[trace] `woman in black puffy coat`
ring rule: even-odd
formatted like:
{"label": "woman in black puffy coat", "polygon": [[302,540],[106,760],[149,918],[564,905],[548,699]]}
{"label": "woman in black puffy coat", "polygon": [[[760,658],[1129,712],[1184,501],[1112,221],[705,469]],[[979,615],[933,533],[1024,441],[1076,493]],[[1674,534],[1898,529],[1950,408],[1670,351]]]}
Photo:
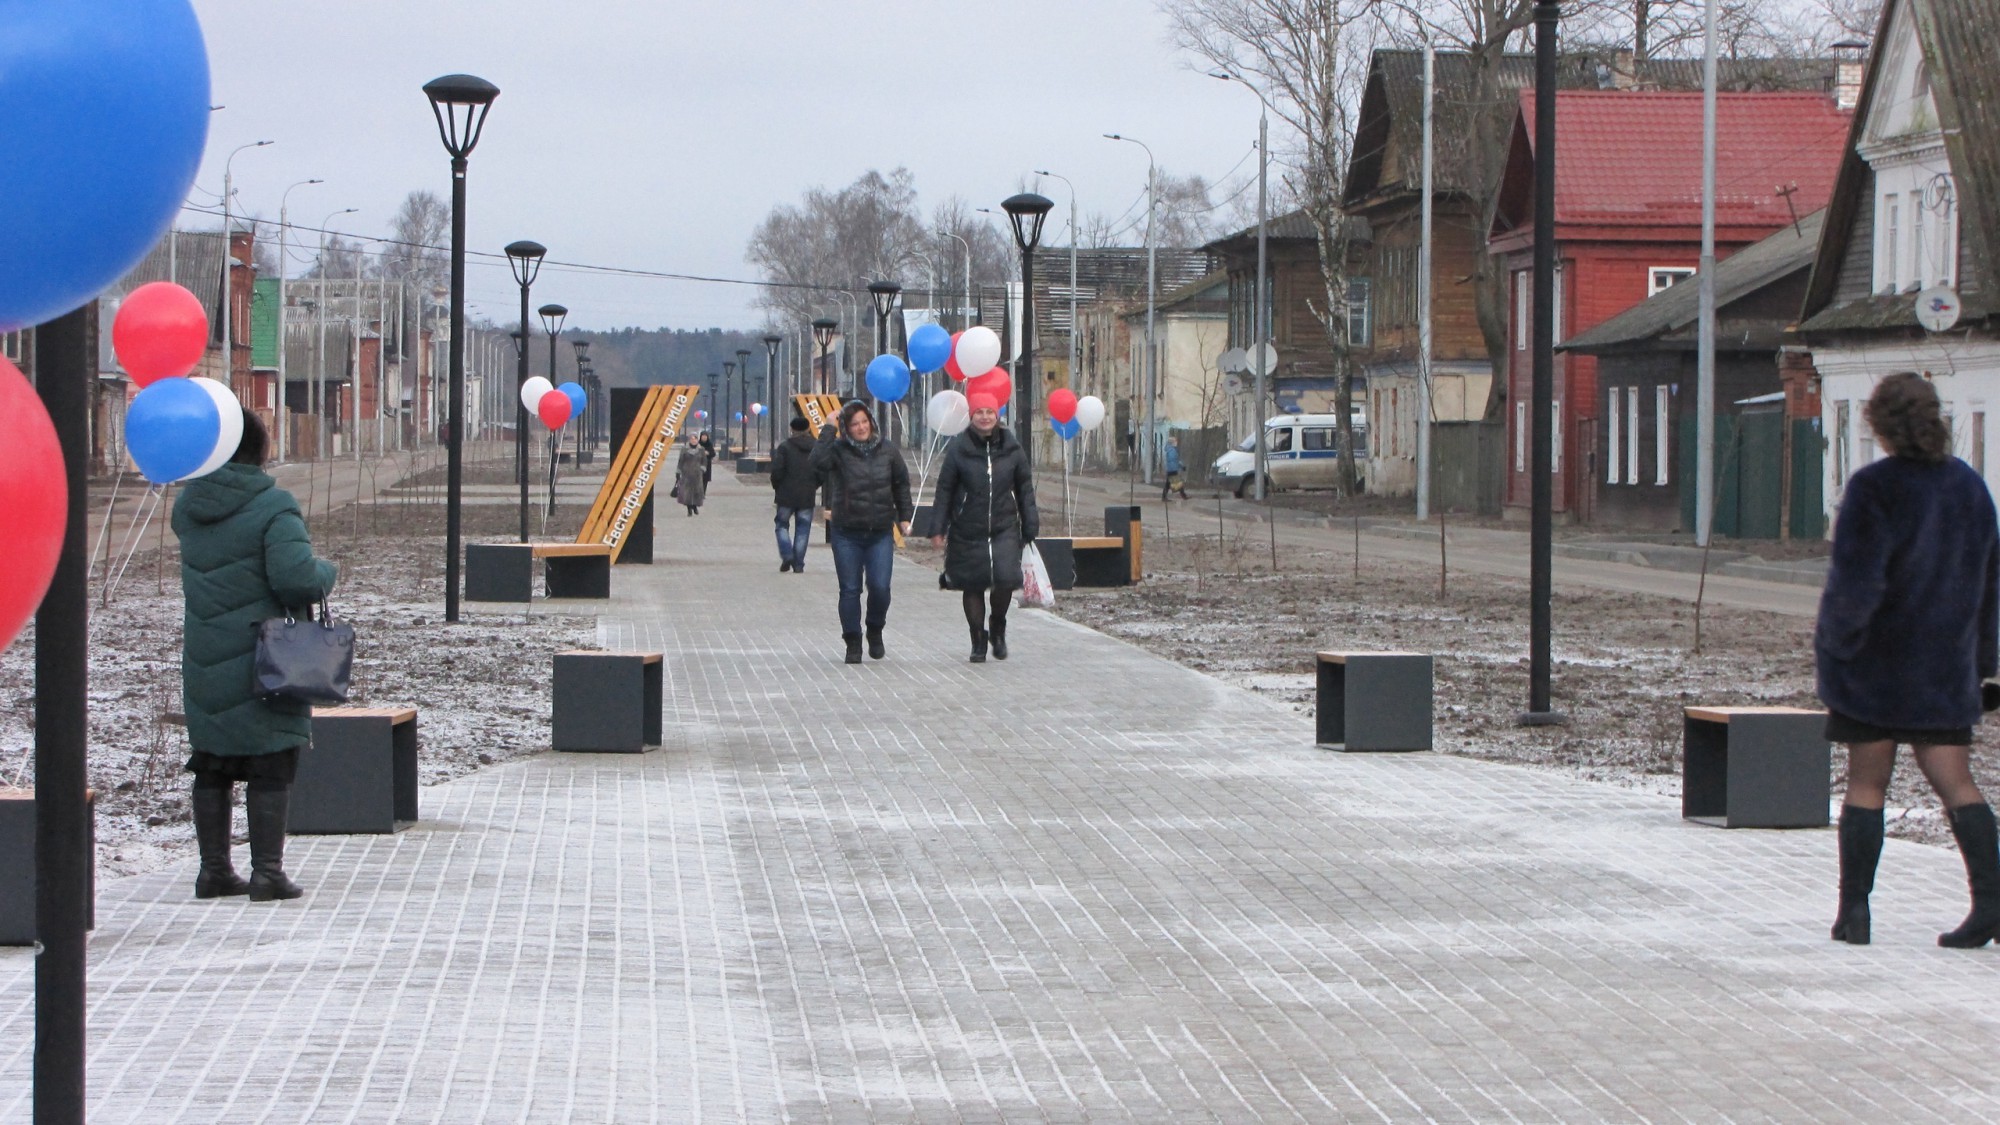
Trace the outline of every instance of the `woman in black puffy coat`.
{"label": "woman in black puffy coat", "polygon": [[1022,587],[1022,552],[1038,536],[1039,522],[1029,457],[1021,443],[998,421],[998,404],[990,395],[970,395],[971,423],[947,446],[938,478],[932,528],[942,530],[931,542],[945,548],[945,585],[961,591],[972,644],[970,662],[985,662],[989,642],[994,658],[1006,660],[1005,617],[1012,593]]}

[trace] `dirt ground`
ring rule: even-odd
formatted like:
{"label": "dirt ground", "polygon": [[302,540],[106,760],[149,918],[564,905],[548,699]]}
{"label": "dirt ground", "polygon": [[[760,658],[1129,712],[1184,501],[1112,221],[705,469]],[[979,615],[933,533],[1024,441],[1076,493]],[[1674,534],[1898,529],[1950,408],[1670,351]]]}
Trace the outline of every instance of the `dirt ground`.
{"label": "dirt ground", "polygon": [[[458,626],[443,625],[443,504],[393,501],[336,509],[312,527],[315,550],[342,568],[330,605],[357,629],[353,704],[418,707],[423,784],[437,784],[491,763],[536,753],[547,746],[551,654],[560,650],[597,647],[594,610],[535,604],[531,613],[467,607]],[[115,556],[124,575],[104,599],[103,567],[92,583],[97,596],[91,627],[90,784],[98,791],[97,824],[99,871],[112,876],[148,870],[181,858],[193,849],[182,766],[189,746],[179,724],[182,610],[177,553],[169,534],[164,552],[153,548],[154,534],[125,566],[123,520],[113,527]],[[0,655],[0,785],[32,785],[33,627]],[[511,506],[467,506],[464,511],[467,538],[511,539],[518,518]],[[560,506],[548,524],[550,535],[573,536],[584,509]]]}
{"label": "dirt ground", "polygon": [[[1437,747],[1442,752],[1556,769],[1590,780],[1666,794],[1680,793],[1681,706],[1692,704],[1820,706],[1814,693],[1809,619],[1709,607],[1702,616],[1702,652],[1694,653],[1695,608],[1669,599],[1586,590],[1557,593],[1553,601],[1552,704],[1571,720],[1560,728],[1525,728],[1514,725],[1527,700],[1528,588],[1524,581],[1453,573],[1441,595],[1437,567],[1369,557],[1365,538],[1357,574],[1350,539],[1331,535],[1326,551],[1280,548],[1278,572],[1271,570],[1268,541],[1252,528],[1194,534],[1178,517],[1172,542],[1148,527],[1146,581],[1130,589],[1072,591],[1059,596],[1057,612],[1191,667],[1276,699],[1309,716],[1313,711],[1315,651],[1345,648],[1405,649],[1435,654]],[[1936,799],[1906,756],[1891,794],[1890,831],[1899,836],[1948,845],[1949,836]],[[1975,748],[1975,774],[1990,792],[2000,781],[2000,742],[1989,723]],[[1835,794],[1844,780],[1844,752],[1835,747]]]}

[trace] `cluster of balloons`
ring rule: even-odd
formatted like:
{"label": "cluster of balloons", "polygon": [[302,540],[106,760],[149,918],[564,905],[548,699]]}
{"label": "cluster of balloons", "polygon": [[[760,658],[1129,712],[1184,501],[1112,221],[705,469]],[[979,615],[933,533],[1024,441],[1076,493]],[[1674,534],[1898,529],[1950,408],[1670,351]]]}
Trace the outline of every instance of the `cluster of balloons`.
{"label": "cluster of balloons", "polygon": [[1104,420],[1106,411],[1103,402],[1095,396],[1084,396],[1080,398],[1067,388],[1059,388],[1048,395],[1047,407],[1053,430],[1065,441],[1073,439],[1082,432],[1096,429]]}
{"label": "cluster of balloons", "polygon": [[208,319],[199,301],[191,291],[170,282],[152,282],[136,288],[122,301],[112,325],[113,346],[121,366],[140,391],[127,407],[125,426],[127,452],[147,480],[158,485],[207,476],[234,455],[244,433],[242,411],[235,394],[216,380],[187,376],[203,358],[209,336]]}
{"label": "cluster of balloons", "polygon": [[1013,388],[1010,377],[999,365],[1002,345],[997,334],[985,326],[975,326],[952,335],[935,325],[926,325],[911,334],[910,347],[913,360],[918,359],[920,337],[923,348],[922,360],[935,362],[949,377],[963,387],[937,392],[926,406],[926,418],[932,430],[949,437],[963,431],[969,424],[968,395],[984,393],[1003,405],[1012,399]]}
{"label": "cluster of balloons", "polygon": [[532,376],[523,383],[520,394],[524,408],[533,413],[551,430],[561,429],[572,418],[582,416],[587,406],[586,392],[581,385],[572,381],[567,381],[558,386],[541,376]]}

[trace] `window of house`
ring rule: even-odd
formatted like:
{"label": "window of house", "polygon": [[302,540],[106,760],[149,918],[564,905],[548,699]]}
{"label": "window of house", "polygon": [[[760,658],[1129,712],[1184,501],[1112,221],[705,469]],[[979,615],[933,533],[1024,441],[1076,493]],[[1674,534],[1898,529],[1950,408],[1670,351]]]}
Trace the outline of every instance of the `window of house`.
{"label": "window of house", "polygon": [[1639,483],[1639,441],[1640,389],[1636,386],[1628,389],[1626,407],[1626,428],[1627,440],[1626,449],[1627,465],[1625,474],[1627,482],[1635,485]]}
{"label": "window of house", "polygon": [[1655,485],[1666,486],[1670,482],[1671,392],[1667,385],[1659,385],[1655,391]]}
{"label": "window of house", "polygon": [[1859,454],[1857,461],[1862,467],[1871,464],[1876,458],[1876,445],[1874,436],[1868,424],[1865,412],[1858,413],[1856,429],[1858,436]]}
{"label": "window of house", "polygon": [[0,334],[0,354],[10,361],[19,362],[22,357],[22,332],[16,331]]}
{"label": "window of house", "polygon": [[1912,192],[1909,199],[1911,267],[1909,273],[1910,281],[1907,288],[1914,290],[1922,287],[1931,264],[1925,237],[1924,209],[1921,192]]}
{"label": "window of house", "polygon": [[1893,193],[1885,197],[1883,219],[1882,252],[1877,272],[1878,288],[1885,292],[1896,292],[1900,286],[1898,269],[1900,262],[1899,230],[1901,215],[1901,196]]}
{"label": "window of house", "polygon": [[1833,447],[1835,457],[1834,476],[1837,489],[1843,487],[1851,474],[1851,401],[1842,400],[1835,403],[1835,435]]}
{"label": "window of house", "polygon": [[1391,387],[1390,392],[1390,406],[1386,420],[1388,440],[1385,444],[1389,446],[1387,453],[1391,456],[1400,455],[1400,403],[1399,388]]}
{"label": "window of house", "polygon": [[1985,413],[1981,410],[1975,410],[1970,414],[1971,424],[1968,446],[1968,462],[1984,478],[1985,472]]}
{"label": "window of house", "polygon": [[1302,449],[1307,452],[1326,451],[1333,451],[1337,450],[1336,431],[1331,427],[1313,427],[1302,430]]}
{"label": "window of house", "polygon": [[1648,294],[1656,294],[1669,288],[1681,281],[1693,277],[1697,270],[1687,267],[1651,267],[1648,272],[1649,276]]}
{"label": "window of house", "polygon": [[1367,278],[1349,278],[1347,296],[1348,331],[1350,345],[1356,347],[1368,347],[1371,343],[1371,281]]}
{"label": "window of house", "polygon": [[1552,475],[1560,475],[1562,463],[1563,449],[1562,408],[1561,400],[1552,403],[1551,425],[1552,429],[1552,456],[1551,461]]}
{"label": "window of house", "polygon": [[1517,473],[1524,473],[1526,468],[1527,419],[1526,415],[1527,403],[1518,400],[1515,404],[1514,445],[1514,468]]}
{"label": "window of house", "polygon": [[1528,348],[1531,331],[1530,321],[1532,295],[1531,291],[1532,279],[1529,271],[1515,271],[1514,276],[1515,306],[1515,350],[1524,350]]}
{"label": "window of house", "polygon": [[1605,461],[1607,470],[1606,484],[1620,485],[1623,460],[1620,455],[1622,431],[1621,426],[1622,413],[1621,408],[1622,388],[1613,387],[1608,390],[1608,406],[1606,416],[1606,440],[1607,454]]}
{"label": "window of house", "polygon": [[1555,345],[1560,345],[1565,338],[1564,325],[1565,321],[1564,286],[1565,269],[1560,261],[1556,265],[1553,280],[1552,336]]}

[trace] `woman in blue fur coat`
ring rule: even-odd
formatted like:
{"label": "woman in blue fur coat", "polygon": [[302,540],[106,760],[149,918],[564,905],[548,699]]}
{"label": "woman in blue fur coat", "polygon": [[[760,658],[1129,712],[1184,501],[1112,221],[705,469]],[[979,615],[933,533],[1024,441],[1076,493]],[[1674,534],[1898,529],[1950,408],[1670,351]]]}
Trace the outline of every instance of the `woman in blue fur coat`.
{"label": "woman in blue fur coat", "polygon": [[1839,824],[1840,891],[1833,939],[1859,945],[1870,942],[1869,897],[1883,841],[1883,809],[1898,744],[1907,744],[1942,803],[1966,865],[1972,909],[1958,929],[1938,935],[1939,946],[1977,948],[2000,935],[2000,844],[1993,812],[1970,774],[1969,745],[1981,712],[1981,679],[1995,676],[2000,615],[2000,543],[1993,499],[1981,475],[1950,453],[1952,439],[1933,386],[1919,374],[1899,373],[1882,380],[1867,402],[1865,418],[1877,440],[1890,454],[1853,474],[1840,501],[1827,583],[1820,604],[1814,641],[1819,695],[1829,710],[1826,737],[1849,747],[1849,778]]}

